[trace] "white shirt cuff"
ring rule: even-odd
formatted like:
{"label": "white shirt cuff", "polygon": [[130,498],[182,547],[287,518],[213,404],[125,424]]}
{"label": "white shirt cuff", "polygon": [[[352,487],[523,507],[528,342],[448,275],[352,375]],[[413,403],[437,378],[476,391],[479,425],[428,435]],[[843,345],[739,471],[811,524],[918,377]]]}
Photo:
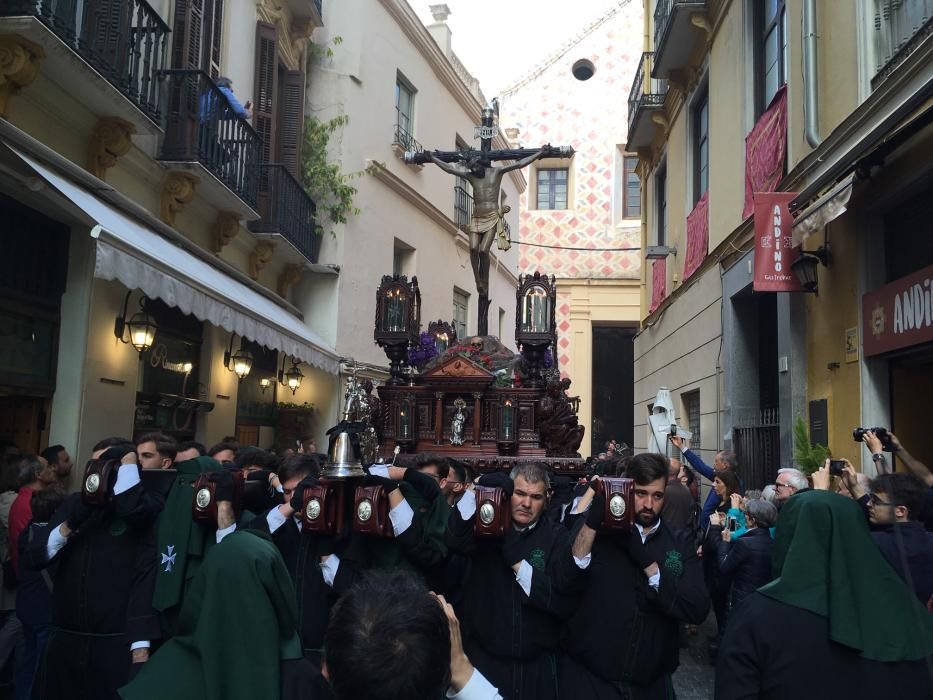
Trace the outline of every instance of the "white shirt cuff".
{"label": "white shirt cuff", "polygon": [[335,554],[330,554],[325,560],[321,562],[321,568],[324,581],[329,587],[333,587],[335,578],[337,574],[340,563],[339,557]]}
{"label": "white shirt cuff", "polygon": [[276,486],[274,490],[279,493],[284,494],[284,489],[280,482],[280,484],[277,486]]}
{"label": "white shirt cuff", "polygon": [[527,596],[530,596],[530,593],[532,581],[533,570],[529,562],[522,560],[518,570],[515,574],[516,580],[519,584]]}
{"label": "white shirt cuff", "polygon": [[138,641],[131,644],[130,649],[132,651],[139,649],[146,648],[146,649],[150,648],[150,641]]}
{"label": "white shirt cuff", "polygon": [[649,585],[656,590],[659,588],[661,575],[659,570],[655,575],[649,577],[648,581]]}
{"label": "white shirt cuff", "polygon": [[570,514],[574,515],[587,512],[589,508],[592,503],[592,498],[587,505],[587,507],[580,511],[578,509],[582,496],[578,496],[573,499],[570,509]]}
{"label": "white shirt cuff", "polygon": [[369,467],[369,473],[374,476],[378,476],[386,479],[390,478],[389,475],[388,466],[384,465],[373,465]]}
{"label": "white shirt cuff", "polygon": [[453,693],[450,689],[447,692],[445,697],[457,700],[503,700],[497,689],[475,668],[467,684],[457,693]]}
{"label": "white shirt cuff", "polygon": [[579,569],[583,570],[587,569],[591,562],[592,558],[592,554],[588,553],[585,557],[581,558],[573,557],[575,563]]}
{"label": "white shirt cuff", "polygon": [[394,533],[396,537],[402,534],[411,526],[414,516],[414,512],[406,500],[403,499],[398,505],[390,509],[389,516],[392,523]]}
{"label": "white shirt cuff", "polygon": [[230,526],[226,528],[216,530],[216,543],[220,543],[226,536],[232,533],[236,530],[236,522]]}
{"label": "white shirt cuff", "polygon": [[462,498],[457,502],[457,508],[460,514],[461,518],[465,521],[469,520],[476,513],[476,497],[475,492],[471,489],[467,489],[464,493]]}
{"label": "white shirt cuff", "polygon": [[267,524],[269,528],[270,533],[275,533],[287,520],[285,516],[281,514],[278,506],[269,511],[266,517]]}
{"label": "white shirt cuff", "polygon": [[117,478],[113,491],[114,495],[118,495],[129,490],[141,481],[138,468],[136,464],[124,464],[119,467]]}
{"label": "white shirt cuff", "polygon": [[67,538],[61,534],[61,527],[60,525],[51,531],[47,544],[47,551],[48,559],[50,560],[64,547],[67,542]]}

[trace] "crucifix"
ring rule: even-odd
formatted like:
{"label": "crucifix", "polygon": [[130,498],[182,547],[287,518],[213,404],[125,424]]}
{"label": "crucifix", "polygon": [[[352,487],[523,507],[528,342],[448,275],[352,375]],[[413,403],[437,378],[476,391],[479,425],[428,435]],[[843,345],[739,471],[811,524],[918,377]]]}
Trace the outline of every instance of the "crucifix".
{"label": "crucifix", "polygon": [[[508,250],[512,243],[506,235],[504,217],[512,208],[500,204],[501,181],[504,174],[525,167],[540,158],[569,158],[574,154],[571,147],[553,147],[548,144],[538,149],[507,149],[493,150],[492,143],[498,132],[495,122],[498,112],[497,100],[493,99],[493,106],[483,109],[481,126],[477,127],[475,136],[481,139],[481,149],[463,149],[456,151],[406,152],[404,158],[407,164],[420,164],[433,163],[446,172],[469,181],[472,187],[474,204],[468,232],[471,262],[478,294],[478,336],[488,336],[489,281],[489,266],[490,250],[495,239],[500,250]],[[493,161],[514,161],[506,165],[493,166]]]}

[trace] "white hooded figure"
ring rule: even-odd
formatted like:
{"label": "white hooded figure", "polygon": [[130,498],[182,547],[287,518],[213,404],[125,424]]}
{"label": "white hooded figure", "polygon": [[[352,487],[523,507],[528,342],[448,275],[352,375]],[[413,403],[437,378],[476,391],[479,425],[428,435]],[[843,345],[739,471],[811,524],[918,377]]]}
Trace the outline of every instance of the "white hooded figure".
{"label": "white hooded figure", "polygon": [[678,426],[676,422],[676,416],[670,392],[667,388],[661,387],[658,391],[650,414],[648,418],[648,441],[647,446],[648,452],[669,455],[671,447],[668,437],[671,433],[672,427],[676,427],[676,434],[688,440],[692,437],[692,433]]}

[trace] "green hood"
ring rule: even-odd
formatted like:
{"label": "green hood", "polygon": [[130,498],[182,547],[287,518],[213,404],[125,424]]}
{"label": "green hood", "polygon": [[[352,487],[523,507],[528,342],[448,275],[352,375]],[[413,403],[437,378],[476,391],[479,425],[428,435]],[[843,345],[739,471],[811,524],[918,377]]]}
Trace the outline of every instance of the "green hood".
{"label": "green hood", "polygon": [[865,516],[860,507],[851,499],[829,492],[817,490],[804,492],[791,497],[781,510],[775,536],[773,563],[779,578],[758,590],[763,594],[791,606],[814,612],[828,619],[830,638],[836,642],[860,651],[864,658],[885,662],[916,660],[933,653],[933,622],[930,615],[882,556],[870,536]]}

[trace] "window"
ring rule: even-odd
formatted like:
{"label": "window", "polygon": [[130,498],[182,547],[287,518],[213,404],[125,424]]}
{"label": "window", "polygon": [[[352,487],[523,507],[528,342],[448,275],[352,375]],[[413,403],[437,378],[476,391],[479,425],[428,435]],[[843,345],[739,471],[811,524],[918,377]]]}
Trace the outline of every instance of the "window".
{"label": "window", "polygon": [[755,3],[758,13],[756,20],[758,28],[757,82],[756,91],[757,99],[756,114],[760,115],[766,108],[782,85],[786,82],[787,73],[786,9],[784,0],[764,0]]}
{"label": "window", "polygon": [[708,188],[709,150],[709,114],[708,93],[705,88],[703,92],[695,101],[692,114],[693,122],[693,165],[694,181],[693,200],[694,204],[701,198]]}
{"label": "window", "polygon": [[684,416],[686,420],[686,427],[692,433],[691,444],[691,448],[695,449],[699,448],[701,444],[700,437],[700,393],[698,389],[681,395],[684,411]]}
{"label": "window", "polygon": [[395,94],[396,126],[395,142],[402,146],[407,150],[411,150],[413,125],[413,108],[415,89],[399,73],[397,77]]}
{"label": "window", "polygon": [[393,258],[393,274],[398,275],[404,275],[411,277],[414,273],[413,266],[415,249],[402,241],[398,239],[394,239]]}
{"label": "window", "polygon": [[469,303],[469,294],[457,288],[454,288],[453,295],[453,318],[457,333],[458,339],[462,339],[466,337],[467,323],[467,318]]}
{"label": "window", "polygon": [[666,166],[660,169],[655,179],[655,192],[657,212],[657,225],[656,229],[657,239],[656,244],[660,246],[666,245]]}
{"label": "window", "polygon": [[537,209],[564,210],[568,208],[568,190],[569,170],[565,168],[555,168],[553,169],[538,169],[537,174]]}
{"label": "window", "polygon": [[630,219],[641,218],[641,189],[639,177],[635,171],[638,163],[638,156],[624,156],[623,209],[623,218]]}
{"label": "window", "polygon": [[[455,180],[454,193],[454,199],[455,221],[460,230],[467,232],[471,219],[473,206],[472,191],[472,187],[470,183],[466,178],[457,176]],[[458,137],[455,142],[455,146],[456,150],[463,151],[469,148],[465,142]]]}

